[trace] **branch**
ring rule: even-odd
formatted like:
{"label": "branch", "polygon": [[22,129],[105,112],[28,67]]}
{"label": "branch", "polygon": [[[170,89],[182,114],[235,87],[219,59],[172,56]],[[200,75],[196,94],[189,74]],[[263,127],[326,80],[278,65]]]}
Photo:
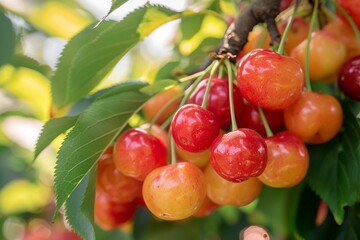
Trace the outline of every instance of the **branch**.
{"label": "branch", "polygon": [[248,34],[252,31],[253,27],[259,23],[266,23],[268,31],[271,37],[271,40],[270,44],[274,44],[280,41],[280,34],[277,28],[275,20],[276,16],[280,13],[280,0],[253,0],[249,6],[239,15],[233,24],[231,24],[225,34],[223,43],[217,52],[217,57],[220,58],[225,56],[230,58],[231,62],[236,62],[236,58],[239,53],[243,48],[247,42]]}

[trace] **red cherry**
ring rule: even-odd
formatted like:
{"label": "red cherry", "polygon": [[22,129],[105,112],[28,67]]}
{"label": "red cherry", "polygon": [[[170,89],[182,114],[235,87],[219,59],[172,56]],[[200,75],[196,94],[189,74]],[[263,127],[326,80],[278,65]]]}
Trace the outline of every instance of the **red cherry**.
{"label": "red cherry", "polygon": [[187,104],[183,106],[176,112],[171,124],[171,132],[175,142],[178,146],[189,152],[199,152],[205,150],[209,148],[214,139],[219,135],[220,127],[218,123],[214,114],[208,110],[194,104]]}
{"label": "red cherry", "polygon": [[132,177],[140,181],[144,180],[148,173],[150,173],[154,169],[166,165],[167,161],[167,150],[164,142],[160,140],[156,137],[150,134],[144,130],[139,128],[134,128],[136,129],[131,129],[123,133],[118,139],[114,147],[114,161],[116,166],[120,172],[127,176]]}
{"label": "red cherry", "polygon": [[220,136],[213,142],[211,147],[210,156],[211,163],[216,172],[226,180],[234,182],[240,182],[252,177],[257,177],[264,171],[267,161],[267,153],[266,144],[263,138],[255,130],[243,128]]}
{"label": "red cherry", "polygon": [[[360,28],[360,0],[336,0],[337,3],[347,11],[350,16],[354,21],[358,28]],[[346,18],[338,10],[338,14],[347,22]]]}
{"label": "red cherry", "polygon": [[116,167],[113,160],[112,154],[110,158],[103,158],[99,160],[98,165],[96,184],[96,190],[103,193],[107,194],[111,201],[118,202],[130,202],[141,195],[142,189],[142,182],[136,180],[121,173]]}
{"label": "red cherry", "polygon": [[[227,80],[215,77],[212,81],[208,98],[207,103],[207,109],[214,113],[219,123],[221,128],[227,129],[231,121],[230,109],[229,96],[229,85]],[[209,79],[205,79],[197,86],[195,92],[189,97],[188,103],[200,105],[202,104],[205,92]],[[243,100],[240,93],[239,89],[233,83],[233,99],[234,107],[235,111],[240,112],[243,107]]]}
{"label": "red cherry", "polygon": [[243,57],[239,64],[237,78],[240,91],[243,97],[252,104],[266,109],[275,110],[279,110],[284,109],[293,103],[300,95],[303,89],[305,81],[303,71],[299,63],[294,59],[290,57],[281,55],[275,52],[265,49],[257,49],[253,50]]}
{"label": "red cherry", "polygon": [[307,149],[303,141],[299,137],[288,131],[283,131],[265,139],[267,145],[268,157],[268,163],[263,173],[258,178],[265,184],[272,187],[291,187],[300,183],[304,178],[307,172],[309,164],[309,157]]}
{"label": "red cherry", "polygon": [[360,55],[355,57],[354,57],[346,62],[341,69],[339,75],[338,79],[338,83],[339,87],[344,94],[350,98],[357,101],[360,101]]}
{"label": "red cherry", "polygon": [[[249,128],[254,130],[264,137],[266,137],[266,131],[260,116],[258,109],[259,108],[255,106],[250,104],[246,104],[243,109],[243,110],[239,116],[238,114],[236,120],[238,128]],[[275,111],[264,109],[263,110],[264,114],[271,129],[273,133],[275,133],[279,131],[283,128],[284,124],[283,111]]]}
{"label": "red cherry", "polygon": [[126,203],[121,203],[113,202],[109,199],[107,195],[99,193],[96,193],[94,208],[94,215],[95,221],[102,229],[107,230],[111,230],[117,228],[122,224],[130,220],[134,216],[136,208],[136,204],[134,202]]}

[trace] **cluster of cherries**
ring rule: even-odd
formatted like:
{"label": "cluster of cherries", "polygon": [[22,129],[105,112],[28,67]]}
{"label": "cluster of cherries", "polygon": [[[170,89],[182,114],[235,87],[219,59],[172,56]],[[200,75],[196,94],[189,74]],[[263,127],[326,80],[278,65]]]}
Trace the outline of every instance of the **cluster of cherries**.
{"label": "cluster of cherries", "polygon": [[[150,99],[143,108],[144,115],[155,124],[146,124],[125,131],[103,155],[98,162],[98,171],[95,207],[95,221],[105,229],[116,228],[133,217],[137,206],[141,205],[148,208],[155,217],[165,220],[179,220],[194,216],[206,216],[222,205],[244,206],[254,201],[260,194],[263,184],[278,188],[292,187],[300,183],[306,175],[309,164],[309,157],[306,144],[322,144],[334,138],[341,129],[343,120],[342,108],[337,98],[328,94],[313,92],[305,88],[304,68],[306,67],[305,55],[307,43],[306,37],[309,27],[307,22],[300,18],[295,20],[293,26],[287,36],[286,55],[262,48],[254,48],[259,38],[253,31],[237,65],[236,81],[231,82],[227,77],[213,76],[203,79],[189,92],[190,88],[184,91],[180,86],[170,88]],[[351,29],[343,20],[336,18],[321,30],[314,32],[311,36],[309,54],[309,72],[311,80],[331,81],[339,81],[338,85],[345,95],[356,101],[360,101],[360,57],[354,57],[354,53],[360,53],[360,47]],[[166,123],[166,119],[171,119],[169,127],[160,128],[159,125]],[[179,96],[188,96],[184,104],[180,104]]]}

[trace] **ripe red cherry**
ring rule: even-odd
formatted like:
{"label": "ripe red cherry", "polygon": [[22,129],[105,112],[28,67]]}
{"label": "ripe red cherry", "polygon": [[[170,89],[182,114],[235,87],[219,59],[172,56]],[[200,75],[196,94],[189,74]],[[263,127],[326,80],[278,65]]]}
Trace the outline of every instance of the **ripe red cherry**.
{"label": "ripe red cherry", "polygon": [[107,194],[111,201],[120,202],[130,202],[140,196],[142,191],[142,182],[136,180],[121,173],[116,167],[114,163],[112,155],[109,155],[112,157],[104,158],[100,159],[98,163],[97,177],[96,182],[96,190],[103,193]]}
{"label": "ripe red cherry", "polygon": [[[238,128],[249,128],[254,130],[264,137],[266,137],[266,131],[260,116],[258,109],[259,108],[255,106],[250,104],[246,104],[243,109],[243,110],[239,116],[238,114],[236,120]],[[284,125],[283,110],[275,111],[264,109],[263,110],[264,114],[271,129],[273,133],[275,133],[281,130]]]}
{"label": "ripe red cherry", "polygon": [[187,162],[182,162],[169,165],[156,169],[149,174],[146,178],[143,185],[143,197],[147,207],[158,218],[166,220],[178,220],[187,218],[191,216],[201,207],[206,195],[206,184],[203,172],[197,167],[191,163]]}
{"label": "ripe red cherry", "polygon": [[299,137],[288,131],[282,131],[271,137],[265,139],[267,145],[268,157],[268,163],[263,173],[258,178],[265,184],[272,187],[291,187],[300,183],[304,178],[307,172],[309,164],[309,157],[307,149],[303,141]]}
{"label": "ripe red cherry", "polygon": [[279,110],[284,109],[293,103],[300,95],[303,89],[305,81],[303,71],[299,63],[294,59],[287,56],[284,56],[272,51],[264,49],[255,49],[243,57],[239,64],[237,78],[240,91],[243,97],[252,104],[266,109],[275,110]]}
{"label": "ripe red cherry", "polygon": [[139,128],[133,128],[135,129],[130,129],[123,133],[118,139],[114,147],[114,161],[116,166],[120,172],[127,176],[132,177],[140,181],[144,180],[148,173],[150,173],[154,169],[166,165],[167,161],[167,150],[165,144],[160,140],[156,137],[150,134],[144,130]]}
{"label": "ripe red cherry", "polygon": [[[219,123],[221,128],[227,129],[231,121],[230,109],[229,96],[229,85],[227,80],[215,77],[212,81],[206,107],[208,110],[214,113]],[[206,88],[209,80],[205,79],[197,86],[193,94],[189,97],[188,103],[200,105],[202,104]],[[233,83],[233,98],[234,108],[236,112],[240,112],[243,107],[243,100],[240,93],[239,89]]]}
{"label": "ripe red cherry", "polygon": [[210,152],[210,157],[211,163],[216,172],[226,180],[234,182],[240,182],[252,177],[257,177],[264,171],[267,161],[267,153],[266,144],[263,138],[255,130],[243,128],[232,132],[227,133],[218,137],[212,144]]}
{"label": "ripe red cherry", "polygon": [[134,216],[136,208],[135,202],[125,203],[112,202],[108,196],[104,194],[96,192],[94,208],[94,215],[95,221],[102,229],[106,230],[110,230],[118,228],[122,224],[130,220]]}
{"label": "ripe red cherry", "polygon": [[[358,28],[360,28],[360,0],[336,0],[337,3],[346,10],[351,17],[354,21]],[[338,14],[347,22],[346,18],[338,10]]]}
{"label": "ripe red cherry", "polygon": [[339,73],[338,79],[338,83],[339,87],[344,94],[350,98],[357,101],[360,101],[360,56],[357,56],[349,60],[344,64]]}
{"label": "ripe red cherry", "polygon": [[205,150],[209,148],[214,139],[219,135],[220,127],[214,114],[208,110],[194,104],[187,104],[183,106],[176,112],[171,124],[171,132],[175,142],[178,146],[189,152],[199,152]]}

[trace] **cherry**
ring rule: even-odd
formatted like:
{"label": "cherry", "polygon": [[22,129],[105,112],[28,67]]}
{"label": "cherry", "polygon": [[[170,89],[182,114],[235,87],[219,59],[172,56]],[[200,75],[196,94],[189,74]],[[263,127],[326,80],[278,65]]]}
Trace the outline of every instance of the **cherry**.
{"label": "cherry", "polygon": [[146,178],[143,185],[143,197],[147,207],[158,218],[166,220],[178,220],[187,218],[191,216],[201,207],[206,195],[206,184],[204,175],[200,169],[191,163],[187,162],[182,162],[165,166],[153,170]]}
{"label": "cherry", "polygon": [[102,229],[106,230],[110,230],[118,228],[122,224],[132,219],[135,213],[136,208],[136,204],[133,202],[128,203],[124,203],[112,202],[109,197],[105,194],[97,192],[96,194],[94,208],[94,215],[95,221]]}
{"label": "cherry", "polygon": [[112,155],[107,158],[103,158],[98,161],[98,165],[96,186],[97,191],[102,192],[108,195],[110,200],[116,202],[131,202],[136,198],[141,195],[142,187],[142,182],[136,180],[121,173],[116,167],[114,163]]}
{"label": "cherry", "polygon": [[[360,28],[360,1],[358,0],[336,0],[337,3],[346,10],[357,26],[357,28]],[[338,14],[347,22],[346,18],[338,10]]]}
{"label": "cherry", "polygon": [[[167,89],[164,91],[156,95],[152,98],[146,102],[143,108],[143,111],[148,120],[151,121],[156,115],[159,111],[164,105],[166,103],[181,95],[183,91],[181,87],[177,85],[177,86]],[[156,121],[157,122],[155,123],[160,125],[166,120],[176,111],[179,106],[180,102],[180,98],[176,100],[171,104],[164,110]]]}
{"label": "cherry", "polygon": [[307,172],[309,164],[309,157],[307,149],[305,145],[301,139],[289,131],[282,131],[271,137],[265,139],[267,145],[268,157],[268,163],[263,173],[258,178],[265,184],[272,187],[291,187],[300,183],[304,178]]}
{"label": "cherry", "polygon": [[[343,42],[333,33],[325,30],[320,30],[322,31],[313,32],[311,36],[309,52],[309,71],[310,79],[315,80],[320,80],[337,74],[340,68],[344,62],[346,58],[346,48]],[[306,61],[305,56],[307,43],[307,39],[305,39],[291,52],[290,56],[298,60],[304,69]]]}
{"label": "cherry", "polygon": [[207,194],[200,208],[195,212],[193,216],[198,217],[204,217],[208,216],[213,212],[219,208],[219,205],[210,200]]}
{"label": "cherry", "polygon": [[201,107],[201,106],[193,104],[187,104],[177,110],[171,124],[171,132],[175,142],[178,146],[189,152],[198,152],[203,151],[209,148],[214,139],[219,135],[220,127],[214,114],[208,110]]}
{"label": "cherry", "polygon": [[355,56],[360,55],[360,46],[353,30],[349,25],[340,18],[336,17],[331,20],[325,25],[323,29],[327,31],[329,31],[335,34],[341,42],[343,42],[346,47],[347,51],[347,59],[348,59]]}
{"label": "cherry", "polygon": [[167,159],[167,150],[165,144],[160,140],[156,137],[150,134],[144,130],[139,128],[134,128],[128,130],[121,135],[116,142],[114,148],[114,161],[117,168],[120,172],[127,176],[132,177],[140,181],[144,180],[148,173],[149,173],[154,169],[166,165]]}
{"label": "cherry", "polygon": [[264,171],[267,161],[267,153],[265,141],[257,132],[251,129],[242,128],[222,135],[215,139],[211,147],[210,154],[211,165],[212,165],[217,173],[228,181],[236,182],[240,182],[252,177],[257,177]]}
{"label": "cherry", "polygon": [[263,228],[262,227],[253,225],[246,228],[241,231],[239,237],[240,240],[270,240],[270,234]]}
{"label": "cherry", "polygon": [[[249,128],[254,130],[264,137],[266,137],[266,131],[262,121],[257,107],[253,105],[249,104],[245,104],[244,108],[240,115],[237,115],[236,121],[239,128]],[[283,128],[284,124],[283,111],[281,110],[275,111],[264,109],[263,110],[263,111],[270,127],[273,133],[275,133],[279,131]]]}
{"label": "cherry", "polygon": [[239,64],[237,78],[240,91],[242,95],[249,103],[266,109],[275,110],[279,110],[284,109],[290,105],[299,97],[304,86],[304,76],[303,71],[299,63],[294,59],[266,49],[255,49],[243,57]]}
{"label": "cherry", "polygon": [[207,185],[207,195],[211,201],[219,205],[232,205],[241,207],[246,205],[254,201],[259,195],[261,191],[263,185],[259,179],[255,178],[251,178],[242,182],[236,183],[228,181],[219,175],[209,163],[204,172]]}
{"label": "cherry", "polygon": [[318,144],[326,142],[332,139],[340,130],[342,126],[343,114],[341,106],[338,100],[334,97],[330,95],[311,92],[305,90],[296,102],[285,110],[284,113],[285,124],[288,130],[300,137],[305,143]]}
{"label": "cherry", "polygon": [[347,96],[352,99],[356,101],[360,101],[360,55],[355,57],[354,57],[349,60],[344,64],[339,73],[338,80],[338,84],[341,91]]}
{"label": "cherry", "polygon": [[[212,81],[206,107],[208,110],[214,113],[221,128],[227,129],[231,121],[230,109],[229,96],[229,85],[227,80],[215,77]],[[200,105],[202,104],[205,92],[209,79],[205,79],[198,85],[193,93],[189,98],[188,103]],[[238,88],[233,83],[233,98],[234,108],[236,112],[240,112],[243,107],[243,101],[242,97]]]}
{"label": "cherry", "polygon": [[183,149],[179,147],[175,144],[176,150],[176,152],[179,158],[184,161],[190,162],[201,168],[206,167],[210,160],[210,148],[200,152],[190,152]]}
{"label": "cherry", "polygon": [[149,123],[145,123],[141,125],[140,124],[139,128],[143,129],[148,132],[152,135],[156,137],[160,140],[167,146],[168,140],[168,135],[167,131],[162,130],[159,126],[155,124],[153,125],[152,126],[150,131],[149,132],[150,125]]}
{"label": "cherry", "polygon": [[[239,62],[241,59],[241,58],[253,50],[259,48],[270,48],[270,40],[271,40],[266,28],[262,26],[258,25],[257,24],[249,34],[248,37],[248,41],[240,52],[237,59]],[[263,43],[259,42],[263,39],[261,39],[265,33],[266,31],[266,36],[264,41]]]}
{"label": "cherry", "polygon": [[[299,44],[304,40],[307,38],[308,33],[310,24],[302,18],[297,16],[294,20],[288,33],[286,39],[285,49],[287,53],[289,53]],[[282,21],[279,25],[279,30],[282,35],[287,25],[288,21]]]}

